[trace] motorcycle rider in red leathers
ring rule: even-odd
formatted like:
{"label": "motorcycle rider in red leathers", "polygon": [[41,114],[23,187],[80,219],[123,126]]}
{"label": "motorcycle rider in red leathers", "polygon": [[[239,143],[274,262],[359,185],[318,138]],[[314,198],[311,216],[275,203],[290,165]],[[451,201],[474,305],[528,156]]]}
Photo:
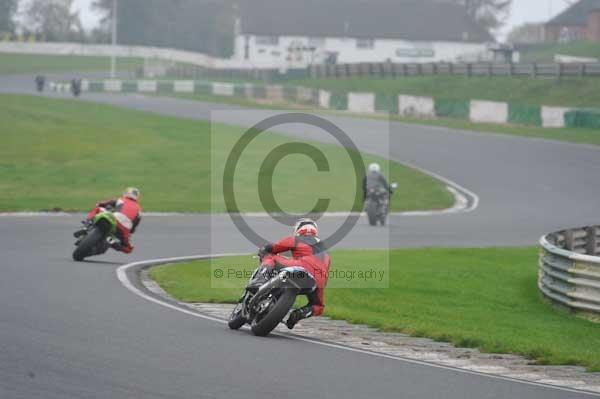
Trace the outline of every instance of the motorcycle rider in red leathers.
{"label": "motorcycle rider in red leathers", "polygon": [[[101,210],[100,208],[111,207],[114,215],[117,221],[117,237],[122,242],[112,248],[127,254],[132,252],[134,248],[131,244],[129,235],[134,234],[141,220],[141,208],[138,202],[140,198],[140,193],[139,189],[131,187],[126,189],[122,197],[97,203],[94,209],[87,215],[87,222],[91,221]],[[78,232],[74,234],[77,237]]]}
{"label": "motorcycle rider in red leathers", "polygon": [[[275,243],[269,244],[261,249],[262,266],[268,270],[290,267],[301,268],[314,280],[312,293],[307,294],[308,304],[301,308],[294,310],[290,315],[286,323],[287,327],[291,330],[300,320],[323,314],[324,307],[324,290],[327,283],[330,264],[330,257],[323,244],[318,237],[318,227],[315,221],[308,219],[301,219],[296,224],[294,230],[294,236],[285,238]],[[287,258],[278,254],[291,251],[292,258]]]}

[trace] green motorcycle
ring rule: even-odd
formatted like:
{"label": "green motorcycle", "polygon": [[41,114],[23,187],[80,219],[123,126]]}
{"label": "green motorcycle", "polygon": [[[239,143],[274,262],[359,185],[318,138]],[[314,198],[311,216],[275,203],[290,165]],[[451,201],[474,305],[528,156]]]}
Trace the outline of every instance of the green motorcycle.
{"label": "green motorcycle", "polygon": [[104,208],[100,208],[100,211],[92,220],[83,222],[85,227],[74,234],[77,239],[75,244],[76,248],[73,253],[73,259],[76,261],[82,261],[86,258],[103,254],[110,248],[114,248],[120,246],[121,242],[117,237],[117,219],[111,210]]}

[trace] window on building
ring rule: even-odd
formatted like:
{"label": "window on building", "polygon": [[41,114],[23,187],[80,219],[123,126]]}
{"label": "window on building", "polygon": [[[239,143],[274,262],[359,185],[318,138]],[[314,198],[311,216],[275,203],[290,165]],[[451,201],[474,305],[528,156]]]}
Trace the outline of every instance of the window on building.
{"label": "window on building", "polygon": [[268,46],[275,46],[279,44],[279,37],[277,36],[257,36],[255,40],[255,41],[257,45]]}
{"label": "window on building", "polygon": [[375,44],[375,40],[373,39],[357,39],[356,43],[356,47],[359,49],[373,49]]}

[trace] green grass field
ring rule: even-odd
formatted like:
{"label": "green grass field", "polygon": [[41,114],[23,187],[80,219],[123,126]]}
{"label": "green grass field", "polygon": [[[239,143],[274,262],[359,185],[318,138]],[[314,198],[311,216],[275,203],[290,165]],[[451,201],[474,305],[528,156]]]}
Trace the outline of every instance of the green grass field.
{"label": "green grass field", "polygon": [[[110,57],[82,56],[58,55],[36,55],[18,54],[0,53],[0,75],[36,73],[72,72],[104,71],[108,72],[110,67]],[[117,70],[120,72],[134,72],[139,68],[143,67],[143,60],[139,58],[117,58]]]}
{"label": "green grass field", "polygon": [[[490,249],[420,249],[384,251],[335,251],[332,255],[333,262],[332,269],[360,269],[362,265],[379,264],[390,256],[389,288],[362,288],[344,289],[329,288],[326,293],[326,315],[336,319],[344,319],[356,324],[366,324],[387,331],[398,331],[452,343],[461,347],[476,347],[486,352],[522,354],[543,364],[585,365],[590,371],[600,371],[600,325],[552,308],[537,292],[537,248]],[[254,270],[256,262],[248,256],[184,264],[161,266],[151,269],[150,275],[168,292],[179,300],[190,302],[207,302],[234,303],[241,294],[246,278],[230,279],[237,288],[212,288],[225,286],[211,279],[211,270]]]}
{"label": "green grass field", "polygon": [[484,100],[503,101],[531,105],[554,105],[559,106],[600,108],[600,79],[592,78],[534,79],[527,77],[474,77],[450,76],[432,76],[416,77],[386,78],[388,79],[360,77],[348,79],[315,79],[292,81],[288,84],[312,87],[344,92],[355,91],[377,92],[396,95],[401,94],[427,96],[438,98],[466,100],[477,99]]}
{"label": "green grass field", "polygon": [[[150,211],[221,212],[225,210],[221,184],[225,161],[231,149],[245,129],[218,124],[211,126],[209,122],[173,118],[97,104],[28,96],[0,95],[0,115],[3,144],[0,149],[0,211],[36,211],[56,208],[66,210],[86,210],[99,200],[117,195],[124,187],[134,185],[142,188],[144,209]],[[273,177],[276,199],[285,211],[310,211],[317,198],[331,198],[330,210],[349,210],[355,197],[356,187],[349,157],[341,147],[316,144],[329,161],[330,172],[319,172],[308,156],[288,155],[278,164]],[[394,196],[392,210],[440,209],[451,206],[454,198],[439,181],[414,170],[376,157],[364,156],[364,162],[378,161],[389,170],[390,179],[399,183],[402,195]],[[263,211],[258,195],[258,171],[264,158],[278,145],[289,143],[291,139],[281,135],[266,133],[257,138],[244,152],[238,165],[235,183],[236,195],[241,211]]]}

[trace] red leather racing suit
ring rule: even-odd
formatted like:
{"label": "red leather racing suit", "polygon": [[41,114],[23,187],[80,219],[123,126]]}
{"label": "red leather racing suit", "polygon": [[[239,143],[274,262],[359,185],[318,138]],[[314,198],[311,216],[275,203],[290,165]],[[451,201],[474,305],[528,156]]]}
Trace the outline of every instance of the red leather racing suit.
{"label": "red leather racing suit", "polygon": [[[325,306],[324,301],[324,290],[327,283],[330,264],[330,257],[322,243],[317,237],[309,236],[297,236],[295,237],[287,237],[275,243],[265,246],[264,250],[272,255],[268,255],[263,258],[263,266],[272,267],[300,267],[304,269],[313,276],[316,283],[316,290],[315,295],[309,296],[309,300],[312,307],[312,315],[317,316],[322,314]],[[292,258],[287,258],[278,254],[282,253],[291,250]]]}
{"label": "red leather racing suit", "polygon": [[100,211],[101,207],[111,206],[113,209],[113,213],[117,221],[118,237],[122,242],[122,246],[119,250],[125,253],[131,253],[134,248],[131,244],[129,235],[134,233],[141,220],[141,208],[135,200],[125,197],[101,202],[88,214],[88,219],[90,220],[96,216]]}

